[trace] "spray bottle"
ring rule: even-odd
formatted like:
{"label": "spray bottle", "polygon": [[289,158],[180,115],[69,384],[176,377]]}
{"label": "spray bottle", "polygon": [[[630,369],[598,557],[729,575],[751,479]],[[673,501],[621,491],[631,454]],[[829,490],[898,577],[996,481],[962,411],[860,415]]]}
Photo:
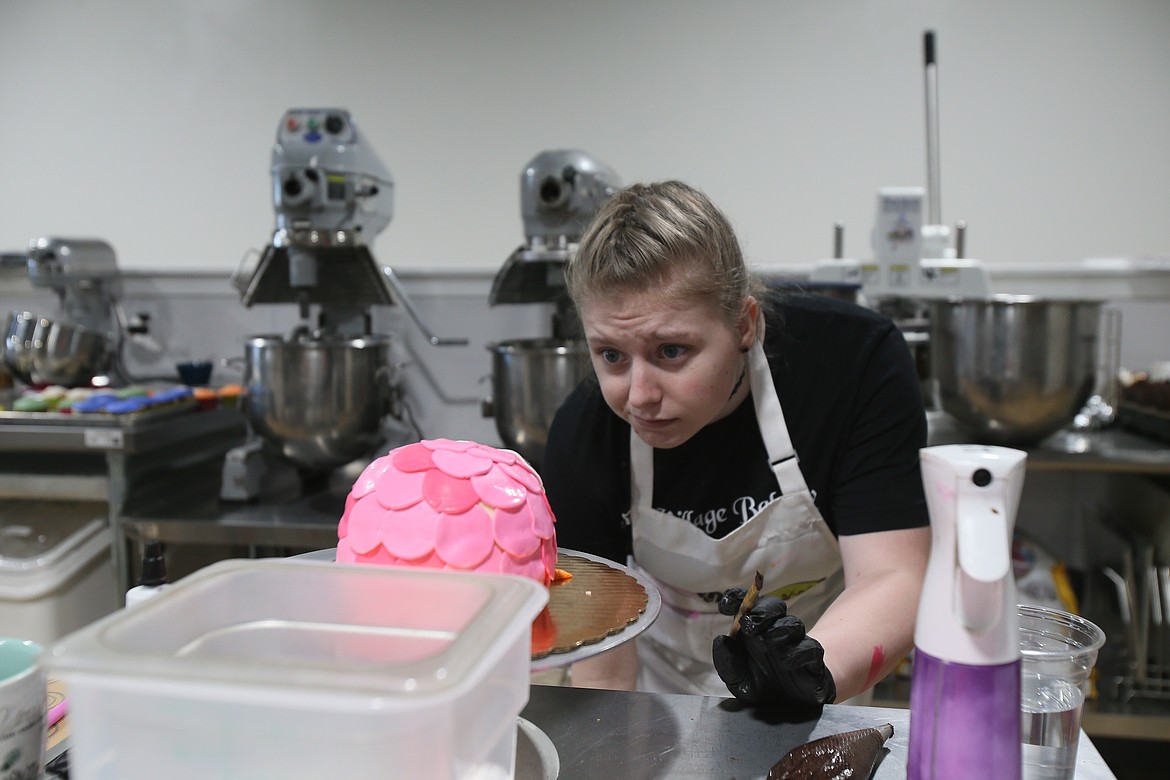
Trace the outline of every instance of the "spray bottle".
{"label": "spray bottle", "polygon": [[908,780],[973,780],[996,776],[997,780],[1021,780],[1020,664],[1016,590],[1011,558],[1011,541],[1024,478],[1026,453],[1014,449],[975,445],[944,445],[921,450],[921,466],[932,527],[932,546],[917,617],[910,708]]}

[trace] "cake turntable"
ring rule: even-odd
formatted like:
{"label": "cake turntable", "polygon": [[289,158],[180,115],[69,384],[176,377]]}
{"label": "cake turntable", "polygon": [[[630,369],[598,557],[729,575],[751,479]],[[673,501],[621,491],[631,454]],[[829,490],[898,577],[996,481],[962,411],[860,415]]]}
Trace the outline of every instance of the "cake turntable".
{"label": "cake turntable", "polygon": [[[549,586],[549,605],[534,621],[531,669],[533,673],[564,667],[605,652],[634,638],[654,622],[661,608],[661,597],[655,585],[642,573],[620,564],[587,553],[561,548],[558,553],[557,567],[574,575],[571,579],[554,582]],[[335,547],[292,556],[299,559],[335,560]]]}
{"label": "cake turntable", "polygon": [[549,605],[534,623],[532,672],[562,667],[605,652],[636,637],[655,620],[661,607],[661,597],[656,587],[640,572],[599,557],[580,552],[562,549],[558,555],[557,567],[573,574],[572,580],[553,582],[549,588]]}

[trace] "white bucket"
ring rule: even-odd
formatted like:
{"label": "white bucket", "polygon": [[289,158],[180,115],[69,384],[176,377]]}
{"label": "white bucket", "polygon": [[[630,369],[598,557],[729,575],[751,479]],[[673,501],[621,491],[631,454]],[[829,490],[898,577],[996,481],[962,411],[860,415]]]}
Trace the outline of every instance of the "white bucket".
{"label": "white bucket", "polygon": [[111,554],[111,532],[104,518],[82,520],[37,512],[37,516],[13,520],[10,516],[0,526],[0,622],[6,635],[30,639],[47,646],[69,633],[119,608],[120,601]]}

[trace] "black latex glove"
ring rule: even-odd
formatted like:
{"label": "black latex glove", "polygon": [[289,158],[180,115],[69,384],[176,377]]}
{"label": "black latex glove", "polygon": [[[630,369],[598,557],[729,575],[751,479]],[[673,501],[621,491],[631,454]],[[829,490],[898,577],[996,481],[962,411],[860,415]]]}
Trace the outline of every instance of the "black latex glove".
{"label": "black latex glove", "polygon": [[[821,705],[833,702],[836,696],[835,682],[823,662],[823,647],[814,639],[806,635],[804,623],[798,618],[787,614],[787,603],[774,596],[761,596],[755,606],[743,615],[736,636],[719,635],[713,641],[714,666],[734,697],[751,704],[782,704]],[[746,593],[740,587],[723,593],[717,606],[723,615],[735,616]]]}

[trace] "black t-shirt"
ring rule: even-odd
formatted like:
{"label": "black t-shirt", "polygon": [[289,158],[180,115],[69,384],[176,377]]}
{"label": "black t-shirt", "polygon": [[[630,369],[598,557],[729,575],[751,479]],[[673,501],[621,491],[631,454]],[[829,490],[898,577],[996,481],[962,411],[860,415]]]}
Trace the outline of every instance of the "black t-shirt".
{"label": "black t-shirt", "polygon": [[[800,468],[830,529],[838,536],[925,526],[929,524],[917,455],[928,437],[924,407],[913,359],[902,335],[889,319],[863,307],[819,295],[787,294],[777,301],[767,320],[765,350]],[[596,380],[589,377],[574,390],[559,409],[552,423],[541,472],[557,524],[558,545],[624,562],[631,549],[627,514],[630,504],[629,426],[607,407]],[[654,450],[654,507],[700,527],[713,537],[723,537],[779,492],[758,427],[753,403],[749,397],[730,415],[705,427],[678,448]]]}

